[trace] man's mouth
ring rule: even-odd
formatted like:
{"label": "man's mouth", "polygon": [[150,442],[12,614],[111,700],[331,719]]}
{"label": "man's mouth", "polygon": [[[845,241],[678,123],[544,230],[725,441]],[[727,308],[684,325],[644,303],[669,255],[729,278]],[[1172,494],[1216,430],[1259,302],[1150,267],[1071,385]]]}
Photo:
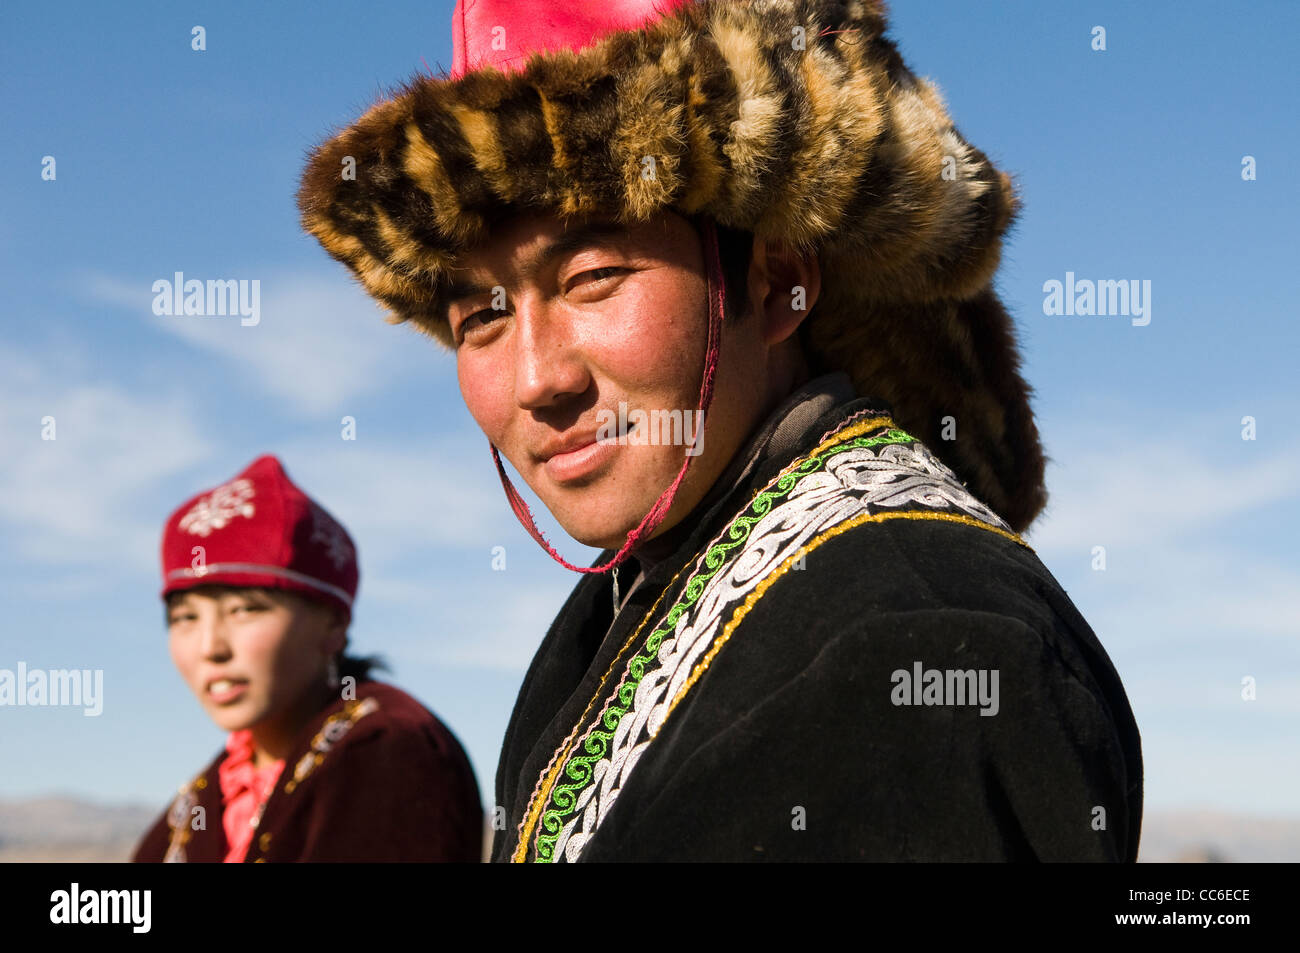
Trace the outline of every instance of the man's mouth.
{"label": "man's mouth", "polygon": [[574,481],[588,474],[620,448],[617,444],[610,442],[593,442],[583,447],[567,452],[553,455],[543,464],[550,478],[561,483]]}
{"label": "man's mouth", "polygon": [[537,455],[548,475],[556,482],[571,482],[589,475],[608,460],[620,446],[628,442],[628,434],[638,426],[632,423],[627,430],[609,436],[600,429],[552,442]]}
{"label": "man's mouth", "polygon": [[573,482],[584,478],[609,461],[625,441],[625,433],[613,439],[601,440],[594,437],[586,444],[565,452],[555,453],[545,460],[544,467],[551,479],[559,483]]}

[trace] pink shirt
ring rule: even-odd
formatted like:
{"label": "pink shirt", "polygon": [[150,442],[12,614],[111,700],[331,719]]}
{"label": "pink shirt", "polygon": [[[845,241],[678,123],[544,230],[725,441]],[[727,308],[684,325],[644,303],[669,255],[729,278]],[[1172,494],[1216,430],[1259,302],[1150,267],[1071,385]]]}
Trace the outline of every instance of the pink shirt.
{"label": "pink shirt", "polygon": [[254,753],[251,729],[230,733],[226,745],[228,756],[217,766],[223,802],[223,827],[229,849],[223,862],[230,863],[243,862],[252,841],[259,808],[270,795],[284,766],[284,761],[280,760],[259,769],[253,766]]}

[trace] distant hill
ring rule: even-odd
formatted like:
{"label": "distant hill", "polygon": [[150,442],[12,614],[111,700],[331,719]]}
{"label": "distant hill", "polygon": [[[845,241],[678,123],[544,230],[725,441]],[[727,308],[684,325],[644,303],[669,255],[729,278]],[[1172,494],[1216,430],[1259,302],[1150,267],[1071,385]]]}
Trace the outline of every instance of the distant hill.
{"label": "distant hill", "polygon": [[126,862],[144,832],[166,805],[104,805],[69,797],[51,796],[21,800],[0,800],[0,862],[49,861]]}
{"label": "distant hill", "polygon": [[[0,862],[126,862],[143,834],[165,805],[104,805],[68,797],[50,797],[0,801]],[[1140,862],[1300,862],[1300,818],[1260,818],[1207,811],[1149,811],[1144,821]]]}
{"label": "distant hill", "polygon": [[1271,818],[1226,814],[1218,811],[1151,811],[1144,820],[1138,861],[1151,862],[1300,862],[1300,818]]}

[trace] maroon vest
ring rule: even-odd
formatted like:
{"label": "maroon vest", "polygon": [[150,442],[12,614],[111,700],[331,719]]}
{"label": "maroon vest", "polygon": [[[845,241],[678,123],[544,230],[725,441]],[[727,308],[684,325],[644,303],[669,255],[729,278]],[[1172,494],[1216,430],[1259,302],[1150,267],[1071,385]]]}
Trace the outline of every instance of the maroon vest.
{"label": "maroon vest", "polygon": [[[459,743],[434,715],[403,691],[382,683],[367,681],[356,686],[355,699],[337,701],[318,714],[299,737],[264,808],[245,860],[254,862],[481,861],[483,817],[474,773]],[[198,777],[187,783],[142,840],[133,857],[134,862],[222,862],[229,849],[222,822],[223,804],[217,769],[226,756],[224,749]]]}

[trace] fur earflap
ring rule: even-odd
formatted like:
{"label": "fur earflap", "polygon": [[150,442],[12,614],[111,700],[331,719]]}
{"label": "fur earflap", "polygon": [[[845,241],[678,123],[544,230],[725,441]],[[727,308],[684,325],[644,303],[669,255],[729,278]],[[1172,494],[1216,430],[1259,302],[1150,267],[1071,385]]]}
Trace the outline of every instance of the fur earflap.
{"label": "fur earflap", "polygon": [[[929,444],[969,487],[1020,532],[1045,505],[1044,460],[1019,364],[1013,324],[991,289],[1002,239],[1018,208],[1010,179],[957,132],[935,87],[912,73],[887,38],[880,0],[699,0],[641,29],[617,32],[579,51],[536,53],[518,73],[479,68],[458,79],[417,76],[311,153],[298,196],[304,227],[401,321],[411,321],[449,348],[453,342],[437,308],[442,281],[459,254],[485,238],[495,224],[522,210],[545,210],[561,216],[606,215],[632,223],[669,208],[819,253],[823,293],[807,320],[816,363],[849,372],[860,392],[892,402],[898,424]],[[348,158],[355,164],[355,179],[341,175]]]}

